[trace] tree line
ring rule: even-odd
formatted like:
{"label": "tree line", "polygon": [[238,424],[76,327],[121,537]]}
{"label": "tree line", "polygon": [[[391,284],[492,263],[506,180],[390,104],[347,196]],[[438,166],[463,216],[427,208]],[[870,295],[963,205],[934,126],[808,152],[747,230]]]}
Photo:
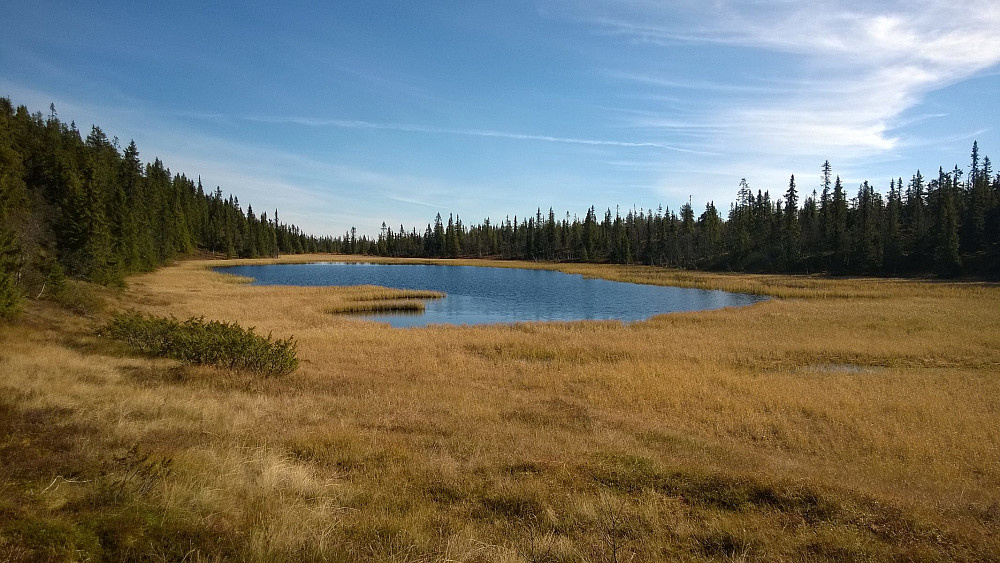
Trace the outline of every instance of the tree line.
{"label": "tree line", "polygon": [[277,214],[255,213],[251,205],[244,211],[235,195],[225,196],[220,188],[205,191],[200,180],[171,172],[159,159],[143,164],[134,141],[123,149],[116,138],[111,139],[95,124],[85,138],[74,123],[62,123],[52,105],[49,114],[32,113],[23,105],[14,108],[9,98],[0,98],[0,319],[15,312],[23,294],[40,295],[49,281],[56,283],[63,275],[103,284],[119,284],[131,273],[147,271],[197,249],[243,258],[333,250],[333,239],[307,235],[295,226],[280,222]]}
{"label": "tree line", "polygon": [[968,172],[956,166],[927,179],[918,171],[905,182],[902,177],[892,180],[885,196],[866,181],[849,191],[827,161],[821,166],[817,188],[803,199],[793,175],[784,193],[775,197],[742,181],[725,217],[712,201],[697,215],[690,201],[675,211],[665,207],[599,213],[591,206],[582,217],[556,217],[554,210],[466,226],[457,215],[438,216],[421,231],[385,225],[376,236],[358,235],[354,227],[340,237],[316,237],[279,221],[277,209],[272,215],[242,209],[236,196],[204,189],[200,180],[170,171],[159,159],[143,164],[134,141],[124,148],[95,125],[84,138],[74,123],[62,123],[52,105],[47,116],[0,97],[0,318],[12,316],[24,294],[41,295],[48,282],[57,285],[64,276],[105,284],[121,284],[128,274],[149,270],[198,249],[232,257],[251,258],[289,253],[326,252],[401,257],[484,257],[531,260],[632,263],[682,268],[756,272],[897,275],[923,274],[1000,277],[1000,177],[974,142]]}
{"label": "tree line", "polygon": [[407,257],[490,257],[533,260],[632,263],[682,268],[754,272],[889,275],[935,274],[946,277],[965,275],[996,277],[1000,274],[1000,174],[995,175],[989,158],[980,156],[978,143],[973,144],[968,175],[956,165],[951,171],[939,168],[936,177],[925,178],[919,170],[904,182],[902,177],[891,180],[887,195],[879,194],[867,180],[849,192],[828,161],[821,166],[817,188],[803,199],[793,174],[784,193],[775,198],[767,191],[754,191],[745,179],[741,181],[735,199],[724,216],[712,201],[697,215],[690,201],[674,211],[662,206],[654,210],[607,210],[600,216],[592,206],[583,217],[557,217],[551,207],[546,215],[539,208],[534,215],[466,226],[458,216],[449,215],[446,224],[440,213],[422,232],[383,225],[377,237],[357,237],[353,230],[333,242],[333,246],[346,253]]}

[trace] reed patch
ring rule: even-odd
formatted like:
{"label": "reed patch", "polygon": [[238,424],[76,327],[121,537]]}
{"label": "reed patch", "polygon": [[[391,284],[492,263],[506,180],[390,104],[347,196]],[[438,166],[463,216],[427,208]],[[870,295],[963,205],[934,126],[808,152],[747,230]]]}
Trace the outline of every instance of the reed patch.
{"label": "reed patch", "polygon": [[338,302],[323,309],[326,313],[333,314],[369,315],[387,313],[418,314],[424,311],[426,307],[425,300],[440,299],[444,298],[445,294],[441,292],[428,290],[407,290],[369,286],[350,286],[344,288],[341,297]]}

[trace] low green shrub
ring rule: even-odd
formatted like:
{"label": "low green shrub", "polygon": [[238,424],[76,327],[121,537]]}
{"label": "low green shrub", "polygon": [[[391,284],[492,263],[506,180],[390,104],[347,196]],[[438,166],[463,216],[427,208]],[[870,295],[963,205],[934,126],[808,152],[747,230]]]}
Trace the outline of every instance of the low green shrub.
{"label": "low green shrub", "polygon": [[123,342],[136,351],[157,356],[169,357],[193,364],[204,364],[259,373],[265,375],[282,375],[294,371],[298,366],[295,341],[290,337],[286,339],[272,339],[271,335],[264,336],[256,334],[253,327],[246,329],[234,322],[205,321],[203,317],[193,317],[184,321],[151,315],[146,315],[134,310],[115,313],[110,321],[100,332]]}
{"label": "low green shrub", "polygon": [[47,286],[41,298],[48,299],[77,314],[85,316],[94,316],[103,310],[105,303],[95,286],[89,283],[75,280],[63,279],[60,284],[51,289]]}

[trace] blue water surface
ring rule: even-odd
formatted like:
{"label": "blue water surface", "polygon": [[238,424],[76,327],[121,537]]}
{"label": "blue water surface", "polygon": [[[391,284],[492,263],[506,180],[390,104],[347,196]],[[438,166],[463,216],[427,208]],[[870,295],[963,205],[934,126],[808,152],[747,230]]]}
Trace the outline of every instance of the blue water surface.
{"label": "blue water surface", "polygon": [[554,271],[469,266],[322,262],[323,263],[220,267],[217,272],[252,277],[255,285],[326,286],[372,285],[402,289],[431,290],[446,293],[445,299],[427,299],[424,313],[360,315],[365,318],[390,324],[395,327],[415,327],[437,324],[469,325],[542,321],[615,320],[628,322],[644,320],[658,314],[749,305],[765,299],[758,296],[706,290],[637,284],[596,279]]}

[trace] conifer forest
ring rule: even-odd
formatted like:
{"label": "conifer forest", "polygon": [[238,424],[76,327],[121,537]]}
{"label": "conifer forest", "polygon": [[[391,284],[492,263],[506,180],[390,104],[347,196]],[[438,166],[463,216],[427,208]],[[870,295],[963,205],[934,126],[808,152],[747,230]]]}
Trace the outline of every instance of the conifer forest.
{"label": "conifer forest", "polygon": [[826,161],[820,169],[818,188],[803,196],[793,175],[783,193],[773,197],[768,190],[753,189],[745,179],[740,182],[735,201],[723,212],[711,201],[699,214],[689,202],[676,211],[663,207],[652,210],[587,210],[583,219],[538,210],[531,216],[466,226],[459,217],[449,216],[446,224],[440,214],[421,232],[401,226],[395,231],[385,224],[377,238],[358,237],[352,231],[332,242],[339,252],[405,257],[495,257],[513,259],[657,265],[676,268],[769,273],[827,273],[837,275],[919,275],[996,277],[1000,271],[1000,175],[995,176],[990,159],[979,154],[978,144],[973,143],[969,173],[957,166],[927,178],[918,170],[906,181],[901,177],[890,181],[888,193],[883,196],[867,180],[855,189],[848,189]]}
{"label": "conifer forest", "polygon": [[128,274],[149,270],[196,250],[243,258],[275,256],[280,253],[329,252],[399,257],[484,257],[555,261],[634,263],[689,269],[753,272],[896,276],[909,275],[992,277],[1000,276],[1000,175],[974,142],[968,164],[940,167],[929,176],[919,171],[891,180],[884,195],[866,180],[858,186],[845,186],[828,161],[818,167],[816,180],[790,178],[787,187],[774,194],[741,181],[734,201],[725,208],[709,202],[699,213],[689,201],[678,209],[587,210],[583,218],[549,212],[467,225],[455,214],[445,221],[439,213],[424,229],[384,226],[378,235],[358,234],[354,228],[340,237],[316,236],[279,221],[278,212],[259,212],[218,188],[205,190],[199,178],[172,171],[157,158],[144,164],[134,141],[123,147],[95,125],[86,133],[60,120],[53,105],[47,115],[0,97],[0,314],[12,316],[19,300],[66,276],[104,284],[121,284]]}

